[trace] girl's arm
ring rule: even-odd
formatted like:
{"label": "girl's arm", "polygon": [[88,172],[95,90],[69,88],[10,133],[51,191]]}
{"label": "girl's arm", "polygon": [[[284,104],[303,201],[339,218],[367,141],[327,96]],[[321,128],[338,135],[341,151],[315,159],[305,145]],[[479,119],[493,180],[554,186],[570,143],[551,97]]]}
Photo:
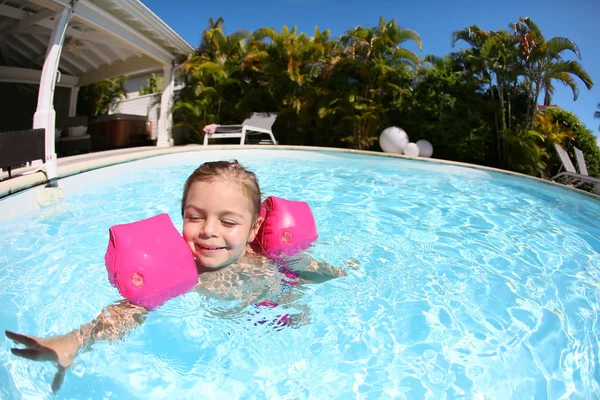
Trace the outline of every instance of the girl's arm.
{"label": "girl's arm", "polygon": [[337,277],[346,276],[347,274],[344,268],[333,266],[325,261],[318,261],[311,257],[304,254],[300,254],[285,261],[284,266],[294,273],[301,279],[307,281],[307,283],[320,283]]}
{"label": "girl's arm", "polygon": [[95,341],[110,340],[120,340],[133,329],[138,327],[146,320],[147,310],[142,307],[133,305],[126,301],[126,299],[105,308],[97,318],[66,334],[47,338],[41,338],[5,331],[7,337],[17,343],[25,346],[25,348],[12,348],[11,351],[14,355],[36,361],[56,361],[58,369],[52,383],[52,390],[57,391],[62,384],[65,372],[82,348],[88,349]]}

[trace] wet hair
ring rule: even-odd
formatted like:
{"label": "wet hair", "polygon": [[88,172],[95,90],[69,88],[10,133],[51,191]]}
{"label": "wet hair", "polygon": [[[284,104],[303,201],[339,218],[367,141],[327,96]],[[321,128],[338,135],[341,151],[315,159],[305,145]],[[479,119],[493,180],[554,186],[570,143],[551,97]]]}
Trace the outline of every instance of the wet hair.
{"label": "wet hair", "polygon": [[184,216],[186,198],[191,187],[194,183],[199,182],[209,183],[219,180],[224,180],[237,183],[250,201],[253,219],[255,222],[260,213],[261,199],[261,194],[258,180],[255,174],[244,167],[236,160],[231,161],[225,161],[207,162],[200,165],[187,179],[184,186],[183,195],[181,202],[181,208],[182,216]]}

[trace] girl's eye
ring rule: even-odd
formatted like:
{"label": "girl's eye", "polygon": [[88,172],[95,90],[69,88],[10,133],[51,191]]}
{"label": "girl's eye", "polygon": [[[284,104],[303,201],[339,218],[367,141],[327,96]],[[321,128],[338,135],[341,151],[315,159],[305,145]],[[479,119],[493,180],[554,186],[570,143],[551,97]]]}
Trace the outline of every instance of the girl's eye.
{"label": "girl's eye", "polygon": [[193,222],[201,220],[202,218],[201,216],[193,215],[189,215],[191,216],[187,216],[186,219],[188,219],[188,220]]}
{"label": "girl's eye", "polygon": [[230,221],[222,221],[222,224],[227,227],[232,227],[238,224],[234,223],[236,222]]}

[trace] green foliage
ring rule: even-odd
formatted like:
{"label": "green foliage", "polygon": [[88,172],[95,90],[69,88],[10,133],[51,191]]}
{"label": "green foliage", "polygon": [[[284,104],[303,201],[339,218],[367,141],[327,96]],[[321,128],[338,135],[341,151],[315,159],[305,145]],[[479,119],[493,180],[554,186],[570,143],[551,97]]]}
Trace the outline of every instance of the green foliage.
{"label": "green foliage", "polygon": [[505,131],[505,138],[507,149],[507,161],[511,170],[530,175],[539,176],[546,167],[545,161],[548,157],[548,153],[545,145],[546,139],[544,135],[533,129],[524,129],[517,131]]}
{"label": "green foliage", "polygon": [[213,100],[216,92],[211,88],[196,88],[196,96],[186,95],[184,90],[183,96],[177,99],[173,108],[174,122],[174,126],[185,127],[189,142],[202,143],[204,136],[203,127],[216,121],[215,115],[211,112]]}
{"label": "green foliage", "polygon": [[[509,25],[511,31],[484,31],[475,25],[453,33],[451,41],[453,45],[460,40],[467,42],[471,47],[455,55],[462,64],[466,74],[478,77],[487,86],[492,97],[492,101],[496,102],[495,121],[499,165],[506,168],[518,170],[536,170],[538,156],[526,157],[531,160],[531,165],[527,167],[520,163],[514,164],[514,155],[509,148],[525,139],[525,143],[530,143],[529,134],[534,128],[536,122],[537,102],[541,92],[545,92],[544,104],[550,105],[554,91],[554,82],[560,82],[570,87],[576,100],[579,92],[576,77],[589,89],[594,85],[589,76],[578,61],[563,60],[563,53],[570,52],[581,59],[580,51],[575,43],[565,38],[557,37],[547,40],[533,20],[529,18],[520,18]],[[517,99],[525,94],[527,101],[524,109],[517,106]],[[525,110],[524,117],[514,114]]]}
{"label": "green foliage", "polygon": [[434,59],[428,57],[436,66],[422,71],[412,90],[406,92],[397,104],[397,108],[391,114],[391,124],[401,127],[408,132],[411,141],[415,142],[420,139],[425,139],[434,144],[434,156],[438,158],[494,166],[495,154],[493,122],[493,115],[489,105],[489,96],[482,92],[482,86],[480,82],[459,72],[451,59]]}
{"label": "green foliage", "polygon": [[[558,108],[550,108],[546,110],[546,114],[550,115],[558,125],[572,131],[572,138],[566,141],[566,148],[573,161],[575,160],[573,147],[578,147],[584,154],[589,176],[600,177],[600,149],[597,143],[597,140],[590,129],[586,128],[576,115],[571,112]],[[558,172],[560,165],[559,159],[554,159],[551,168],[552,173]]]}
{"label": "green foliage", "polygon": [[91,117],[108,114],[110,110],[114,107],[119,100],[126,98],[126,94],[124,86],[126,81],[125,77],[121,76],[116,78],[102,81],[96,83],[81,87],[78,95],[77,114]]}
{"label": "green foliage", "polygon": [[[393,103],[410,84],[411,78],[407,68],[416,69],[419,57],[400,46],[407,41],[414,41],[421,47],[420,39],[414,31],[400,28],[394,20],[387,22],[382,18],[375,28],[355,28],[336,40],[331,41],[328,30],[322,31],[317,27],[312,37],[285,26],[278,32],[271,28],[261,28],[253,33],[236,32],[228,36],[223,32],[223,19],[210,20],[198,50],[185,62],[184,69],[188,85],[196,89],[184,92],[179,101],[189,105],[176,107],[178,123],[195,115],[208,123],[238,123],[249,113],[255,111],[277,111],[278,138],[281,143],[350,146],[358,148],[371,148],[385,124],[389,104]],[[196,105],[193,112],[189,106],[192,102]]]}
{"label": "green foliage", "polygon": [[590,171],[595,174],[599,173],[597,147],[592,135],[570,123],[557,121],[537,114],[537,98],[544,92],[546,102],[551,100],[556,81],[570,86],[576,98],[581,81],[588,89],[594,84],[578,61],[564,60],[564,54],[582,55],[574,42],[560,37],[546,40],[538,26],[530,18],[522,18],[510,24],[508,30],[484,31],[475,25],[452,33],[451,42],[465,41],[470,47],[443,57],[428,56],[423,60],[402,45],[412,41],[421,50],[422,43],[418,34],[382,17],[374,27],[356,26],[337,38],[330,38],[330,31],[317,28],[311,36],[284,25],[280,30],[264,27],[252,32],[240,31],[227,35],[224,30],[224,20],[220,18],[210,20],[197,50],[185,60],[183,70],[186,86],[179,95],[174,108],[175,125],[186,126],[192,141],[203,141],[203,126],[213,123],[238,124],[251,112],[274,111],[279,115],[273,128],[280,143],[288,144],[378,149],[378,137],[382,130],[393,125],[406,129],[412,142],[425,138],[434,145],[434,157],[508,169],[538,176],[547,176],[557,167],[552,143],[573,142],[586,153]]}
{"label": "green foliage", "polygon": [[322,107],[321,115],[336,117],[341,119],[339,126],[348,134],[339,136],[339,140],[359,149],[369,149],[376,143],[381,130],[387,126],[387,116],[393,106],[410,86],[410,77],[414,75],[420,59],[413,53],[400,47],[403,43],[409,40],[421,47],[421,40],[416,32],[399,27],[394,19],[387,23],[383,17],[375,28],[364,28],[359,26],[345,33],[340,39],[340,51],[335,54],[335,63],[330,72],[336,79],[335,92],[326,92],[329,102]]}
{"label": "green foliage", "polygon": [[147,80],[146,85],[140,87],[138,91],[139,95],[146,95],[150,94],[159,93],[163,91],[163,77],[159,76],[152,72],[151,76]]}

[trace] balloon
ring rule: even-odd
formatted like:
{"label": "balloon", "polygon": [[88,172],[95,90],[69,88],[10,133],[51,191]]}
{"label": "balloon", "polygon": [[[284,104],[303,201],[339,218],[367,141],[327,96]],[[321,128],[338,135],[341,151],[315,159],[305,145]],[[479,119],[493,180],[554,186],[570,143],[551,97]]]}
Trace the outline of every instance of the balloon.
{"label": "balloon", "polygon": [[419,149],[419,156],[422,157],[426,157],[428,158],[432,156],[433,152],[433,147],[431,143],[426,140],[422,139],[416,142],[416,144]]}
{"label": "balloon", "polygon": [[380,145],[383,151],[387,153],[392,153],[401,154],[408,143],[409,139],[407,133],[403,130],[397,127],[388,127],[382,131],[379,140]]}
{"label": "balloon", "polygon": [[415,157],[419,156],[419,148],[416,143],[412,143],[412,142],[407,144],[404,150],[404,154],[407,156],[411,157]]}

